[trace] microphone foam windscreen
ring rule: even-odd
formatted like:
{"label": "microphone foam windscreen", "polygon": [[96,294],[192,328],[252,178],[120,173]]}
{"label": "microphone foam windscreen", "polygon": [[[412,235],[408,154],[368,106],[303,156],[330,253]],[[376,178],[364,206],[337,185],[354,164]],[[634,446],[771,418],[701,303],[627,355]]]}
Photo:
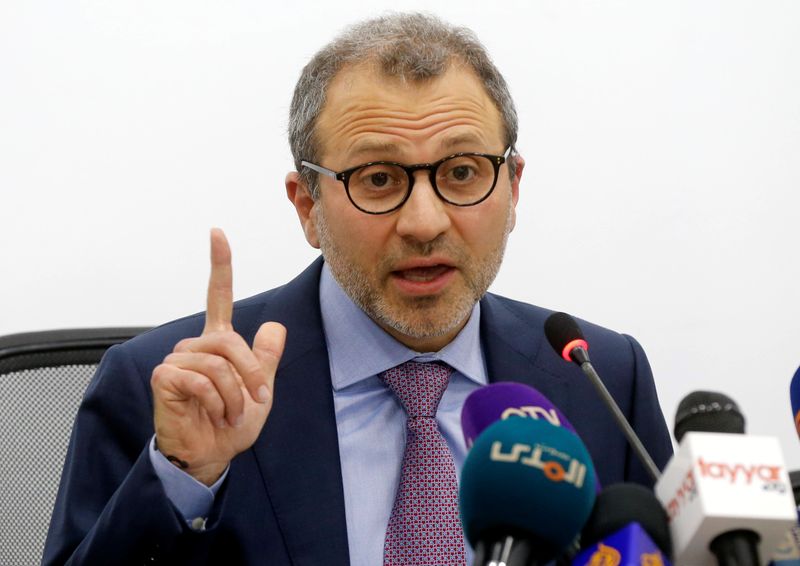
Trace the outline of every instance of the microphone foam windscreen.
{"label": "microphone foam windscreen", "polygon": [[478,436],[493,423],[513,416],[545,420],[556,426],[562,426],[575,433],[575,429],[563,414],[548,398],[532,387],[517,382],[497,382],[480,388],[472,392],[465,401],[461,413],[461,424],[466,444],[469,448]]}
{"label": "microphone foam windscreen", "polygon": [[674,435],[679,444],[686,432],[711,432],[743,434],[745,430],[745,420],[736,403],[730,398],[722,393],[706,391],[695,391],[686,396],[680,403],[676,412],[674,431]]}
{"label": "microphone foam windscreen", "polygon": [[791,381],[790,388],[790,397],[793,417],[798,435],[800,436],[800,368],[798,368]]}
{"label": "microphone foam windscreen", "polygon": [[631,483],[621,483],[606,487],[597,497],[591,514],[581,533],[581,546],[585,548],[597,543],[635,521],[640,525],[665,556],[672,559],[672,544],[668,518],[665,510],[652,491],[640,485]]}
{"label": "microphone foam windscreen", "polygon": [[512,418],[495,422],[477,438],[465,461],[462,471],[460,490],[461,515],[467,539],[474,549],[477,542],[500,533],[525,533],[526,537],[537,542],[543,563],[549,560],[571,543],[583,526],[590,513],[595,499],[594,468],[587,449],[577,435],[563,427],[556,427],[543,420]]}
{"label": "microphone foam windscreen", "polygon": [[553,348],[559,356],[563,356],[564,348],[571,342],[584,339],[582,332],[576,321],[571,315],[561,312],[557,312],[550,315],[546,320],[544,326],[545,335]]}

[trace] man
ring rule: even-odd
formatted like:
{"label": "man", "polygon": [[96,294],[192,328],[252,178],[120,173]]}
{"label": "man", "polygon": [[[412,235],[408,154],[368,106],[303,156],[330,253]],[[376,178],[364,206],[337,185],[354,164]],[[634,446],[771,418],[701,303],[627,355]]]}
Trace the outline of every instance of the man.
{"label": "man", "polygon": [[[89,388],[77,419],[46,548],[45,563],[292,564],[463,564],[470,557],[460,534],[454,492],[466,451],[458,425],[459,410],[469,392],[492,380],[513,379],[536,386],[567,414],[592,452],[601,481],[648,481],[603,407],[575,368],[561,361],[543,340],[542,325],[548,311],[485,293],[499,269],[508,234],[513,229],[524,161],[515,151],[516,114],[504,80],[471,33],[421,15],[398,15],[364,22],[351,28],[318,53],[304,70],[296,88],[290,116],[290,139],[297,169],[286,176],[286,188],[307,239],[323,256],[287,286],[232,304],[230,250],[221,230],[212,231],[208,312],[167,324],[109,352]],[[659,465],[663,466],[672,451],[645,356],[633,339],[587,324],[597,366]],[[440,385],[419,416],[413,405],[433,381]],[[431,490],[420,482],[420,459],[430,463]]]}

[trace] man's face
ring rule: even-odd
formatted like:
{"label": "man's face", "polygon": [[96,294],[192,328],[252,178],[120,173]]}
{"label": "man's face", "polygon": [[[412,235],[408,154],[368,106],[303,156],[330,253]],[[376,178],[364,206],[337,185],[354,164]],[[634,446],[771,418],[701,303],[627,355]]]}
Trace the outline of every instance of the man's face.
{"label": "man's face", "polygon": [[[403,343],[419,351],[436,351],[453,339],[466,322],[474,304],[485,293],[499,270],[508,234],[514,226],[519,177],[523,164],[520,158],[516,178],[511,182],[506,165],[501,166],[494,192],[484,201],[471,207],[458,207],[441,201],[432,189],[427,171],[416,171],[412,193],[402,208],[384,215],[369,215],[353,207],[341,182],[320,175],[320,197],[313,202],[297,189],[296,174],[287,176],[287,189],[298,210],[309,243],[320,248],[336,279],[346,292],[377,324]],[[457,152],[478,152],[499,155],[505,150],[501,116],[472,70],[453,65],[442,77],[421,83],[407,83],[387,77],[365,65],[342,70],[328,88],[326,103],[317,125],[317,134],[322,146],[320,165],[338,172],[367,162],[383,160],[411,164],[433,162]]]}

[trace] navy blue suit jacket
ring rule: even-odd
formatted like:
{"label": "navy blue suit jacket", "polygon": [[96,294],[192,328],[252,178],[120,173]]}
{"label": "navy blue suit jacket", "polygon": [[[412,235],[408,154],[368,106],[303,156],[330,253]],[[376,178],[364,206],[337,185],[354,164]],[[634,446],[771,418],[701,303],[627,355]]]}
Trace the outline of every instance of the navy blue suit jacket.
{"label": "navy blue suit jacket", "polygon": [[[308,566],[349,564],[343,493],[330,373],[319,305],[319,279],[322,263],[319,259],[289,284],[234,304],[234,327],[250,344],[263,321],[279,321],[288,328],[288,339],[275,382],[275,404],[263,430],[253,447],[236,457],[215,503],[205,532],[190,531],[167,498],[149,460],[147,445],[153,434],[153,410],[149,376],[180,339],[201,334],[204,323],[203,313],[174,321],[108,351],[87,391],[75,423],[45,550],[44,564],[258,564]],[[543,324],[550,311],[487,293],[481,303],[481,338],[490,379],[519,381],[534,386],[563,411],[587,444],[603,485],[625,480],[651,484],[596,394],[577,366],[560,360],[543,337]],[[650,368],[641,347],[632,338],[582,322],[596,368],[660,467],[664,466],[672,452],[669,436],[657,399]]]}

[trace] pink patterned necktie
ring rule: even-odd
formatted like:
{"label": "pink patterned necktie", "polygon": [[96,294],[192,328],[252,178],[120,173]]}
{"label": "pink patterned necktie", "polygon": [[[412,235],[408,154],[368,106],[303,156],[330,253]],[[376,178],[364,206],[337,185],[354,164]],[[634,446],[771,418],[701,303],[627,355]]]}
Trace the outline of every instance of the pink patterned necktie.
{"label": "pink patterned necktie", "polygon": [[466,560],[463,532],[458,509],[458,485],[455,465],[447,444],[438,427],[435,417],[438,406],[453,370],[446,365],[435,363],[406,362],[379,375],[397,397],[407,413],[407,434],[400,481],[387,529],[384,548],[384,566],[417,565],[466,565]]}

